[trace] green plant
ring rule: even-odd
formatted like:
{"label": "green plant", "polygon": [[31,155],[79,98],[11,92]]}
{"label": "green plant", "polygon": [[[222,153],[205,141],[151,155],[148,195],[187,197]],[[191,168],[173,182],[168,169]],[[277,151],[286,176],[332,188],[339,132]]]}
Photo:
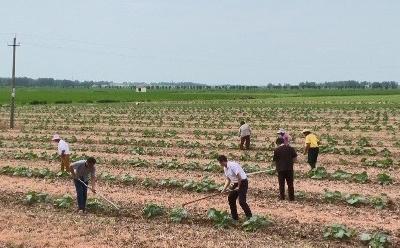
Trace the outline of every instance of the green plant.
{"label": "green plant", "polygon": [[348,195],[347,195],[345,199],[347,203],[354,206],[359,206],[357,205],[363,204],[367,202],[366,198],[358,194],[350,194]]}
{"label": "green plant", "polygon": [[350,238],[354,235],[354,231],[348,228],[344,225],[338,224],[333,224],[333,225],[325,227],[323,235],[324,238],[338,239],[343,240],[341,239],[346,239]]}
{"label": "green plant", "polygon": [[317,167],[308,172],[308,176],[312,179],[320,180],[328,177],[329,175],[324,167]]}
{"label": "green plant", "polygon": [[339,169],[335,171],[331,176],[333,178],[337,180],[347,180],[351,178],[352,176],[352,174],[348,172],[347,172]]}
{"label": "green plant", "polygon": [[215,227],[220,228],[228,228],[231,223],[232,223],[232,219],[231,218],[226,211],[220,211],[213,208],[212,208],[208,210],[207,215],[209,219],[213,220]]}
{"label": "green plant", "polygon": [[388,234],[379,232],[372,233],[374,234],[364,233],[360,234],[360,240],[366,244],[371,248],[384,248],[389,246],[390,244],[390,238]]}
{"label": "green plant", "polygon": [[143,213],[146,218],[152,218],[164,214],[164,207],[153,203],[149,203],[148,205],[147,203],[143,209]]}
{"label": "green plant", "polygon": [[361,173],[354,173],[352,177],[353,181],[357,182],[358,183],[367,183],[369,179],[368,176],[367,172],[365,171]]}
{"label": "green plant", "polygon": [[331,203],[339,200],[342,198],[342,193],[339,191],[329,191],[326,189],[324,189],[324,197],[323,195],[324,200],[325,200]]}
{"label": "green plant", "polygon": [[388,185],[393,183],[393,179],[389,175],[384,172],[379,174],[378,173],[377,178],[378,182],[382,185]]}
{"label": "green plant", "polygon": [[185,219],[189,218],[188,217],[188,212],[183,208],[173,208],[170,214],[170,218],[173,222],[180,223]]}
{"label": "green plant", "polygon": [[58,208],[64,208],[66,209],[71,207],[73,203],[73,199],[70,195],[66,194],[63,197],[55,199],[54,202],[54,206]]}
{"label": "green plant", "polygon": [[89,198],[87,202],[87,206],[86,204],[87,209],[94,211],[97,211],[106,209],[106,207],[102,202],[95,198]]}
{"label": "green plant", "polygon": [[136,178],[128,174],[123,174],[125,175],[121,176],[121,181],[122,183],[127,185],[132,184],[134,184],[136,182]]}
{"label": "green plant", "polygon": [[29,191],[26,195],[25,200],[24,198],[24,203],[30,205],[36,203],[44,202],[48,202],[49,201],[49,197],[48,194],[44,193],[37,192],[33,191]]}
{"label": "green plant", "polygon": [[387,195],[385,194],[381,194],[381,196],[379,196],[373,197],[369,199],[370,203],[377,209],[382,209],[387,207],[389,203],[389,199]]}
{"label": "green plant", "polygon": [[254,215],[242,224],[242,226],[244,230],[249,232],[253,232],[272,224],[272,222],[271,220],[266,218],[266,217]]}

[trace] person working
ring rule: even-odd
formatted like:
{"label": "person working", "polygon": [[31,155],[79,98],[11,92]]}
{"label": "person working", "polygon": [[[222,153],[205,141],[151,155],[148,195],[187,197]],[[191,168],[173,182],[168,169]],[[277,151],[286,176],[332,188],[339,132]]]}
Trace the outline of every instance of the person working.
{"label": "person working", "polygon": [[241,125],[239,129],[239,135],[241,139],[240,144],[240,149],[242,150],[244,149],[243,145],[245,144],[245,146],[247,150],[250,149],[250,142],[251,130],[250,126],[243,121],[241,121],[240,125]]}
{"label": "person working", "polygon": [[93,193],[96,193],[96,166],[95,168],[96,160],[92,157],[90,157],[86,160],[81,160],[74,163],[70,165],[70,171],[73,177],[77,195],[78,211],[80,213],[85,213],[86,209],[87,193],[87,187],[89,180],[89,176],[90,174],[91,189]]}
{"label": "person working", "polygon": [[279,137],[283,138],[284,142],[285,145],[289,145],[291,141],[291,137],[285,130],[281,128],[282,129],[279,129],[278,133],[277,131],[278,137]]}
{"label": "person working", "polygon": [[305,137],[305,146],[304,155],[308,155],[308,162],[312,170],[313,169],[317,166],[316,165],[317,161],[319,152],[319,140],[316,136],[316,135],[312,133],[309,129],[304,129],[303,132],[302,132]]}
{"label": "person working", "polygon": [[70,163],[70,151],[68,143],[63,140],[58,134],[54,134],[52,141],[58,143],[58,155],[60,156],[61,162],[61,171],[64,171],[69,169]]}
{"label": "person working", "polygon": [[279,137],[276,141],[276,145],[279,146],[274,150],[273,159],[273,163],[275,164],[278,175],[279,188],[280,196],[280,200],[285,200],[285,181],[286,181],[288,188],[289,201],[294,201],[294,170],[293,168],[294,164],[297,160],[297,154],[294,148],[289,145],[285,145],[283,137]]}
{"label": "person working", "polygon": [[252,218],[252,213],[250,208],[246,201],[246,199],[248,188],[248,180],[246,174],[240,165],[236,162],[232,161],[228,161],[226,156],[220,155],[218,158],[219,164],[223,167],[225,176],[226,178],[226,182],[221,192],[222,193],[226,192],[231,183],[234,183],[230,188],[230,192],[228,198],[232,219],[236,221],[239,219],[237,209],[236,201],[239,197],[239,203],[245,214],[247,218]]}

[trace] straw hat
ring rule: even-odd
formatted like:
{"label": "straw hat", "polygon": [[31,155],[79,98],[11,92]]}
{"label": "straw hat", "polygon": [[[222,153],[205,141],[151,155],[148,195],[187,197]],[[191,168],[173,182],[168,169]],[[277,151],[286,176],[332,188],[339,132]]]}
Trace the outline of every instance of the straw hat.
{"label": "straw hat", "polygon": [[311,133],[311,130],[309,129],[305,129],[301,132],[304,133]]}
{"label": "straw hat", "polygon": [[52,140],[53,141],[62,139],[61,138],[58,134],[54,134]]}
{"label": "straw hat", "polygon": [[280,128],[277,133],[277,134],[286,133],[286,131],[282,128]]}

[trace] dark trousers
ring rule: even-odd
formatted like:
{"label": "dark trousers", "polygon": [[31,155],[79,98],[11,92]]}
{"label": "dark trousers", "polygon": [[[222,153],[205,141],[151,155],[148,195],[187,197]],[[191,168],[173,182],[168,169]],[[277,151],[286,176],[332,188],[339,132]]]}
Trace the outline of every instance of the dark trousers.
{"label": "dark trousers", "polygon": [[308,153],[308,162],[310,165],[311,169],[314,169],[316,166],[317,161],[319,152],[319,148],[317,147],[315,148],[309,148]]}
{"label": "dark trousers", "polygon": [[[230,193],[228,197],[228,200],[231,212],[232,217],[235,221],[239,219],[237,210],[236,201],[238,197],[239,199],[239,204],[245,213],[246,217],[250,218],[252,215],[250,208],[246,201],[246,197],[248,189],[248,180],[246,179],[241,181],[241,185],[239,189],[231,192]],[[231,189],[235,189],[239,186],[236,182]]]}
{"label": "dark trousers", "polygon": [[[77,195],[78,207],[79,210],[85,210],[87,198],[87,188],[83,183],[76,179],[74,179],[74,182],[76,190]],[[88,182],[83,180],[85,179],[84,178],[80,178],[87,186],[88,184]]]}
{"label": "dark trousers", "polygon": [[290,171],[279,171],[278,174],[278,178],[280,195],[280,199],[283,200],[285,199],[285,181],[287,182],[288,188],[289,200],[292,201],[294,200],[294,174],[293,170],[288,170]]}
{"label": "dark trousers", "polygon": [[244,149],[243,145],[245,144],[245,146],[247,150],[250,149],[250,135],[246,135],[248,136],[241,137],[240,149],[242,150]]}

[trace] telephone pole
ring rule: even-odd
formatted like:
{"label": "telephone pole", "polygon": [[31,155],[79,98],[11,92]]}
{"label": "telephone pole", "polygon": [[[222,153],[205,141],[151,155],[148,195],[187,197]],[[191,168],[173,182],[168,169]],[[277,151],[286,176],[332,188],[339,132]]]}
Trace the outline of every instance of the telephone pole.
{"label": "telephone pole", "polygon": [[11,104],[10,123],[10,128],[13,129],[15,125],[14,126],[15,106],[15,83],[16,85],[15,78],[15,73],[16,47],[21,45],[16,43],[16,37],[15,35],[12,45],[7,45],[13,47],[13,58],[12,77],[12,83],[11,100]]}

